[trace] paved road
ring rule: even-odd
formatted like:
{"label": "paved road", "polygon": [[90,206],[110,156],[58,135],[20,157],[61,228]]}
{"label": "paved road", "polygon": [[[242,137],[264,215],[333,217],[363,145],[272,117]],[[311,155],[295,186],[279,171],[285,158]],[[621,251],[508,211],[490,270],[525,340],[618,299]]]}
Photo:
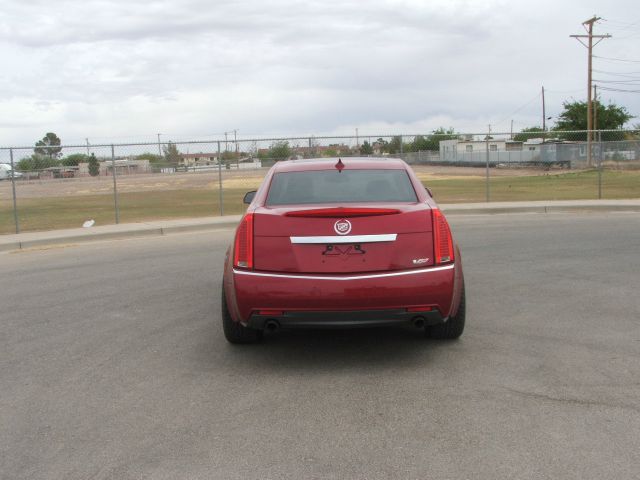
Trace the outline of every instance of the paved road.
{"label": "paved road", "polygon": [[451,222],[463,249],[468,289],[468,327],[461,340],[450,344],[424,340],[414,329],[285,333],[269,338],[262,345],[234,347],[224,342],[219,323],[219,283],[223,253],[231,232],[186,234],[0,254],[0,479],[83,479],[420,478],[637,479],[640,462],[640,214],[621,214],[456,216]]}

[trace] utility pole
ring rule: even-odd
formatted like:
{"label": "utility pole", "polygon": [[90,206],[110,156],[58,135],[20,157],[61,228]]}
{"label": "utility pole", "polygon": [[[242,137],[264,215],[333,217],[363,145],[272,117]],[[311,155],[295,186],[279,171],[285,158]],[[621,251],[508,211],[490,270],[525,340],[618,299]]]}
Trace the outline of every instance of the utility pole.
{"label": "utility pole", "polygon": [[157,134],[158,142],[158,148],[159,156],[162,156],[161,146],[160,133]]}
{"label": "utility pole", "polygon": [[[591,150],[593,123],[592,96],[592,53],[593,47],[602,41],[603,39],[612,37],[608,34],[604,35],[593,35],[593,25],[602,18],[594,16],[590,19],[586,20],[582,24],[587,32],[587,35],[570,35],[570,37],[575,38],[584,46],[588,49],[588,80],[587,91],[588,95],[587,106],[587,162],[590,167],[592,164],[592,154]],[[594,38],[598,39],[594,45],[593,40]],[[583,39],[587,39],[587,43],[584,43]]]}
{"label": "utility pole", "polygon": [[89,148],[90,146],[88,138],[85,138],[87,147],[87,154],[89,157],[90,153],[90,148]]}

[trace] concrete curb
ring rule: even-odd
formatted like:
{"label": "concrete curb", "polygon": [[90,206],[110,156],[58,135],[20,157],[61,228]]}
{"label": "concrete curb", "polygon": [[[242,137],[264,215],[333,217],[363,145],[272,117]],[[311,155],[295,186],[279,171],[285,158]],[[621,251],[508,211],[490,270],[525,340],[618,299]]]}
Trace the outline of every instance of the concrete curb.
{"label": "concrete curb", "polygon": [[61,245],[70,245],[89,242],[164,235],[176,233],[233,229],[239,223],[240,215],[202,219],[184,220],[161,222],[156,222],[145,224],[128,224],[112,225],[87,229],[74,229],[43,232],[32,232],[5,236],[9,238],[0,237],[0,252],[38,247]]}
{"label": "concrete curb", "polygon": [[[97,241],[164,235],[178,233],[234,229],[240,220],[240,215],[160,221],[144,223],[125,224],[42,232],[32,232],[9,235],[0,235],[0,252],[47,246],[68,245]],[[640,200],[583,200],[585,201],[525,202],[506,202],[463,204],[442,204],[441,208],[448,215],[474,215],[528,213],[540,213],[615,212],[640,212]]]}

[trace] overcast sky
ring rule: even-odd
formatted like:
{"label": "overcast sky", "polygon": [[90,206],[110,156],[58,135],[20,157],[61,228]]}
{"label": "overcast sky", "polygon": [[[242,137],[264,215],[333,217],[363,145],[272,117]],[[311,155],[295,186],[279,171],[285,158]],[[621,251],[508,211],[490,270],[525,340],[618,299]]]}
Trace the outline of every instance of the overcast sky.
{"label": "overcast sky", "polygon": [[[503,1],[409,0],[330,0],[297,2],[280,0],[215,1],[33,0],[0,0],[0,107],[0,146],[31,145],[48,131],[56,132],[65,144],[92,142],[153,141],[160,132],[166,140],[204,139],[237,128],[239,138],[268,135],[352,134],[357,127],[361,135],[384,133],[424,133],[444,125],[463,132],[496,131],[509,131],[511,119],[515,129],[541,124],[541,86],[545,86],[548,117],[560,114],[563,100],[586,99],[587,50],[568,35],[584,33],[581,23],[595,14],[602,17],[594,32],[614,35],[595,47],[594,72],[594,78],[622,83],[601,83],[610,87],[640,91],[640,3],[636,0]],[[603,92],[603,98],[625,106],[632,114],[640,116],[640,93]]]}

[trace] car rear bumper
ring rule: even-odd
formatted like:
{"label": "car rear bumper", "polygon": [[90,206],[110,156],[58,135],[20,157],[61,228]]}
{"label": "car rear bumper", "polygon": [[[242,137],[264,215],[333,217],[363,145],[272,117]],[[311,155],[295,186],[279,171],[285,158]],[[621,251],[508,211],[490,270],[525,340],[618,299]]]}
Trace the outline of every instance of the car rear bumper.
{"label": "car rear bumper", "polygon": [[259,313],[252,314],[246,325],[252,328],[262,330],[272,328],[350,328],[407,325],[424,326],[435,325],[447,321],[437,310],[425,312],[409,312],[404,309],[392,309],[388,310],[331,311],[290,311],[275,315],[263,315]]}
{"label": "car rear bumper", "polygon": [[[456,266],[451,264],[441,266],[381,273],[330,275],[313,275],[285,274],[232,269],[232,285],[228,285],[230,294],[227,299],[234,319],[254,328],[263,328],[267,320],[276,319],[282,327],[359,326],[389,325],[401,323],[410,323],[415,316],[423,317],[426,324],[443,322],[449,316],[454,296],[454,275]],[[407,309],[430,306],[433,310],[416,312]],[[261,315],[260,310],[270,312]]]}

